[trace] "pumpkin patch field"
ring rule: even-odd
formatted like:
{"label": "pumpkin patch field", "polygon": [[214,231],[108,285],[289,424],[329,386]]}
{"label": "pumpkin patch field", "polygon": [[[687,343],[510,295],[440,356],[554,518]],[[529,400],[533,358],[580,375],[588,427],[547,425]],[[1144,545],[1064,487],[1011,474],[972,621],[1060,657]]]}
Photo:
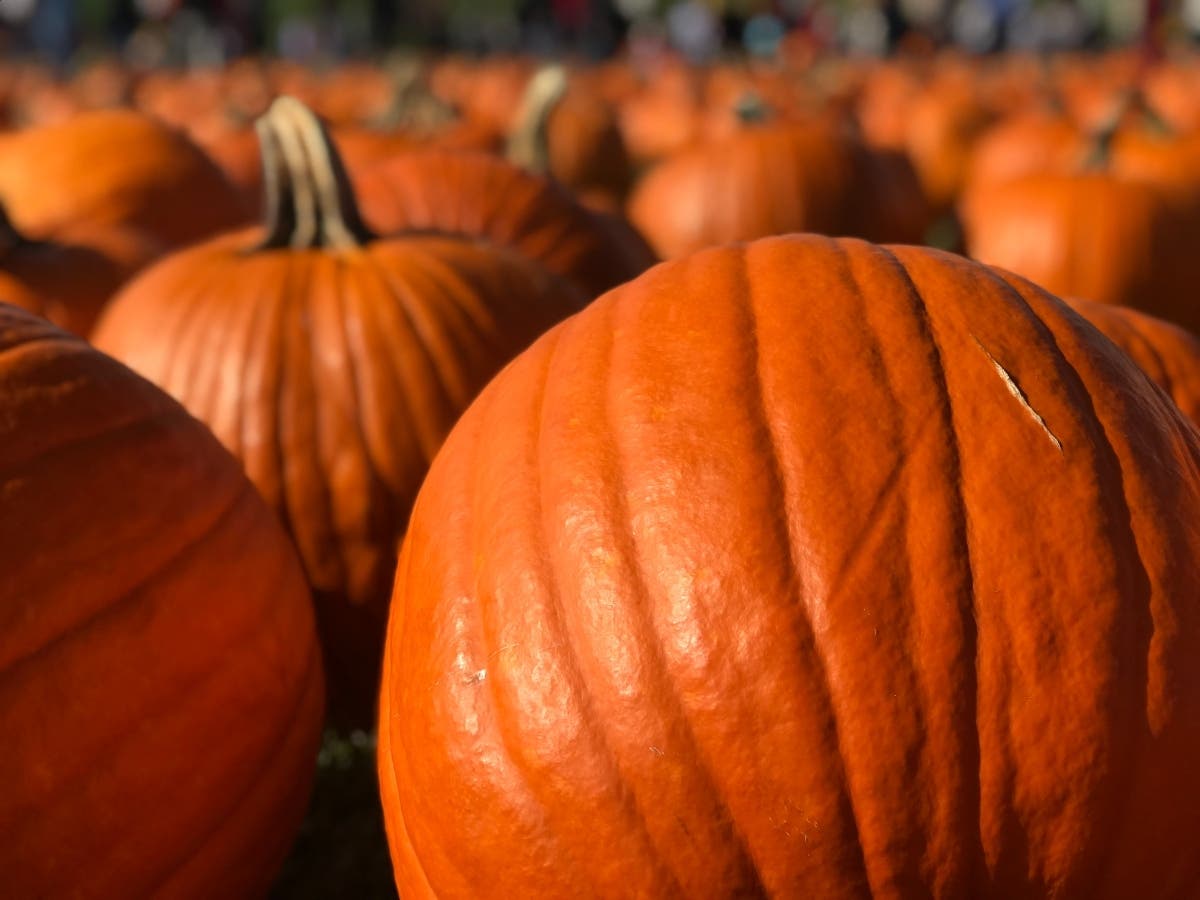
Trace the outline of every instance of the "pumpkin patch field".
{"label": "pumpkin patch field", "polygon": [[[1200,899],[1200,55],[1189,44],[1189,6],[1147,2],[1133,31],[1062,30],[1099,4],[956,3],[815,2],[524,5],[519,28],[493,10],[475,33],[452,14],[440,39],[417,6],[378,20],[373,53],[329,50],[354,27],[305,30],[300,12],[253,42],[225,7],[167,3],[104,47],[52,41],[55,0],[3,12],[0,65],[0,900],[680,898]],[[1035,41],[1029,23],[1060,23]]]}

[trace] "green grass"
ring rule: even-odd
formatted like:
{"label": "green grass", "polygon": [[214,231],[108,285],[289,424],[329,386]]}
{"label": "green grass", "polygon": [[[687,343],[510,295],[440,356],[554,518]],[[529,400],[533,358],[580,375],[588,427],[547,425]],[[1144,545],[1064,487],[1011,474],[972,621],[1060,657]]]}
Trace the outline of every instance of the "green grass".
{"label": "green grass", "polygon": [[397,897],[383,824],[376,777],[374,736],[355,731],[346,736],[331,729],[326,731],[318,758],[318,771],[309,810],[289,857],[271,893],[272,900],[312,900],[349,897],[359,900],[393,900]]}

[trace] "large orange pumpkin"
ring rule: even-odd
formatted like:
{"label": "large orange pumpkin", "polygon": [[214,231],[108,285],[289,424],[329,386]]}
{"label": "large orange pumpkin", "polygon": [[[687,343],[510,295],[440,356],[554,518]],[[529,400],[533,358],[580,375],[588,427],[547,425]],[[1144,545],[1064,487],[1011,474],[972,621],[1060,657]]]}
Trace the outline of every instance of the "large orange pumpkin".
{"label": "large orange pumpkin", "polygon": [[51,232],[78,225],[121,226],[139,229],[169,245],[183,245],[246,222],[248,210],[240,193],[211,159],[184,135],[143,114],[127,110],[106,110],[80,114],[63,123],[0,136],[0,196],[17,226],[32,233]]}
{"label": "large orange pumpkin", "polygon": [[397,571],[380,704],[379,775],[398,885],[405,899],[467,897],[671,896],[1168,898],[1200,893],[1200,516],[1200,434],[1122,353],[1046,292],[963,259],[931,250],[796,235],[717,249],[661,266],[601,298],[541,339],[490,384],[455,427],[421,489]]}
{"label": "large orange pumpkin", "polygon": [[300,823],[306,805],[323,714],[322,676],[310,599],[294,549],[235,461],[204,427],[168,396],[114,361],[31,314],[0,303],[0,735],[0,833],[0,893],[11,898],[253,897],[265,895]]}
{"label": "large orange pumpkin", "polygon": [[100,323],[94,343],[168,390],[206,423],[235,455],[295,538],[316,596],[319,625],[325,648],[332,714],[350,724],[368,723],[373,713],[387,602],[399,543],[414,495],[443,437],[474,395],[499,368],[549,326],[580,307],[582,297],[550,272],[498,246],[430,232],[379,240],[361,224],[353,196],[327,135],[309,111],[290,98],[280,98],[261,122],[270,202],[266,229],[232,233],[166,258],[125,288]]}

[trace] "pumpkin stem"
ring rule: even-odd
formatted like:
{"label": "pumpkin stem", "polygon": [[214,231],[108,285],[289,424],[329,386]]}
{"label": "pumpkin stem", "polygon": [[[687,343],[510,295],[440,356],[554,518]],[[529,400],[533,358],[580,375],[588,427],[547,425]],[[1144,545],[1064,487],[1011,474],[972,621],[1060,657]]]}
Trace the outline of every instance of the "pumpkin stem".
{"label": "pumpkin stem", "polygon": [[256,249],[354,248],[368,242],[375,237],[361,219],[348,176],[327,131],[314,113],[300,101],[290,96],[280,96],[256,123],[262,156],[266,199],[265,236]]}
{"label": "pumpkin stem", "polygon": [[740,123],[748,125],[764,123],[771,118],[772,112],[769,106],[757,92],[747,91],[740,96],[734,105],[734,111]]}
{"label": "pumpkin stem", "polygon": [[567,73],[562,65],[555,64],[543,67],[532,77],[527,87],[513,128],[508,137],[506,156],[513,163],[529,171],[539,174],[548,174],[550,166],[548,124],[551,114],[565,95],[568,85]]}
{"label": "pumpkin stem", "polygon": [[1168,138],[1174,135],[1174,130],[1148,103],[1142,91],[1136,87],[1122,93],[1109,116],[1094,135],[1091,150],[1084,166],[1089,169],[1104,168],[1109,160],[1112,145],[1119,130],[1130,115],[1134,114],[1139,118],[1141,125],[1157,137]]}

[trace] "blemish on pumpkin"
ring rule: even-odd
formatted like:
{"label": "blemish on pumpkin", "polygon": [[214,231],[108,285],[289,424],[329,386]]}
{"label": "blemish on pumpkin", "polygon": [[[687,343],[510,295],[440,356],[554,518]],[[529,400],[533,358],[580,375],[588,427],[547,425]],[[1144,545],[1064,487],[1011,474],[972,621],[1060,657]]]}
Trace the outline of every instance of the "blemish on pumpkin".
{"label": "blemish on pumpkin", "polygon": [[464,678],[463,683],[468,685],[473,684],[478,684],[482,682],[486,679],[487,673],[487,669],[480,669]]}
{"label": "blemish on pumpkin", "polygon": [[977,338],[972,335],[973,340],[989,360],[1004,384],[1009,393],[1016,398],[1026,412],[1036,423],[1059,451],[1063,452],[1062,442],[1054,435],[1041,415],[1030,404],[1027,397],[1004,367],[996,360]]}

